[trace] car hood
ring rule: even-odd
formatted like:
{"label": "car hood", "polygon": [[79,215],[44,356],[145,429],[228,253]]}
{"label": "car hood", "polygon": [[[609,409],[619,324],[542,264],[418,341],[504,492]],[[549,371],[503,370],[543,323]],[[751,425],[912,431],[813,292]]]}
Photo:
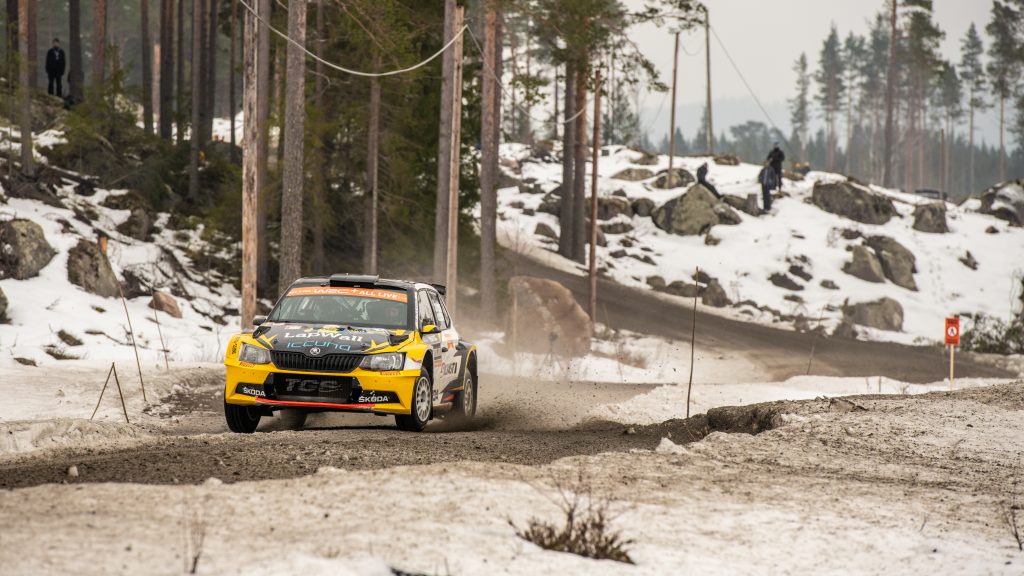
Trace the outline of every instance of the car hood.
{"label": "car hood", "polygon": [[266,323],[253,332],[257,340],[275,351],[302,352],[309,355],[316,355],[339,353],[359,353],[376,352],[399,344],[409,338],[410,332],[406,330],[389,330],[381,328],[371,328],[285,323]]}

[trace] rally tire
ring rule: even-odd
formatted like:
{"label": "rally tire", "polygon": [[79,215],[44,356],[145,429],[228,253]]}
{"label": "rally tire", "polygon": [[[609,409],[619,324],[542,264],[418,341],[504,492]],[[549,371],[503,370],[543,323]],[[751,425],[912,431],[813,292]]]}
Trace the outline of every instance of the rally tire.
{"label": "rally tire", "polygon": [[474,417],[477,409],[478,386],[474,376],[475,370],[466,369],[464,378],[463,389],[457,394],[452,407],[452,413],[455,418],[462,420],[469,420]]}
{"label": "rally tire", "polygon": [[286,430],[300,430],[304,427],[308,415],[308,411],[300,409],[281,409],[278,414],[280,425]]}
{"label": "rally tire", "polygon": [[249,434],[255,432],[261,419],[261,415],[258,408],[250,406],[242,406],[230,404],[226,402],[224,404],[225,417],[229,428],[232,432]]}
{"label": "rally tire", "polygon": [[421,373],[414,384],[410,415],[395,415],[396,426],[403,431],[420,432],[425,428],[432,415],[432,384],[429,374],[426,369],[421,369]]}

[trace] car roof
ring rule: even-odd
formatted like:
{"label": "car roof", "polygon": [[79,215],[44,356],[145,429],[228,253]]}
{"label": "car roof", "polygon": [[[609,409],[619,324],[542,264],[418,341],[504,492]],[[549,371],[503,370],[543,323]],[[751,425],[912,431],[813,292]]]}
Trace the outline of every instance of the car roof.
{"label": "car roof", "polygon": [[[358,284],[369,286],[376,286],[384,288],[396,288],[408,290],[430,289],[436,292],[442,293],[437,286],[428,283],[404,280],[375,278],[371,277],[359,277],[367,281]],[[330,285],[332,278],[331,276],[316,276],[312,277],[305,277],[295,280],[289,287],[319,286]]]}

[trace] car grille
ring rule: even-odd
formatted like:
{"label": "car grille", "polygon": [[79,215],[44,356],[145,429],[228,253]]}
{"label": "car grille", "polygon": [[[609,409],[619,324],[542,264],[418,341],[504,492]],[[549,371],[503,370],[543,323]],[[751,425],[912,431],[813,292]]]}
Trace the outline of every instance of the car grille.
{"label": "car grille", "polygon": [[325,376],[282,374],[273,374],[273,381],[274,399],[313,402],[325,402],[348,403],[351,398],[353,389],[358,387],[355,378],[347,376]]}
{"label": "car grille", "polygon": [[293,352],[271,351],[272,361],[279,369],[312,372],[337,372],[341,373],[350,372],[358,366],[364,356],[353,354],[330,354],[319,357],[310,357],[300,352]]}

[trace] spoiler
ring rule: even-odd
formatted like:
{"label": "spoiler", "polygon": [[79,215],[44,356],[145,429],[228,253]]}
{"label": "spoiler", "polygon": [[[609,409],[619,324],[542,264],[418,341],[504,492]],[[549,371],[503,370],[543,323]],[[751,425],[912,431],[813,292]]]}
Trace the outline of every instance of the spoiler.
{"label": "spoiler", "polygon": [[446,296],[446,287],[445,285],[437,284],[428,284],[432,287],[442,296]]}
{"label": "spoiler", "polygon": [[330,276],[329,283],[330,286],[350,286],[354,287],[367,286],[371,286],[377,284],[380,278],[376,275],[335,274]]}

